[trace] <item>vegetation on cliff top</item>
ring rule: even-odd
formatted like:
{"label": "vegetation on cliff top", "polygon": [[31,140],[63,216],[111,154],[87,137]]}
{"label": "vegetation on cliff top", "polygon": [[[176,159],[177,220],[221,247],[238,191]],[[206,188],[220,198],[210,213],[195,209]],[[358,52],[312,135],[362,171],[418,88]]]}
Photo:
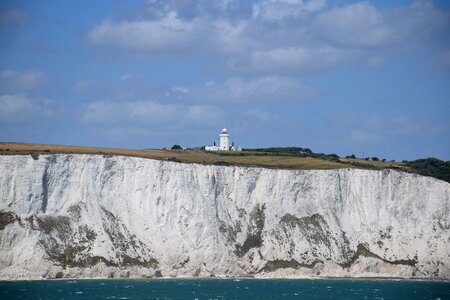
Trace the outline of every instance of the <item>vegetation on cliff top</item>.
{"label": "vegetation on cliff top", "polygon": [[430,176],[450,182],[450,161],[446,162],[435,158],[431,158],[400,162],[381,160],[375,157],[371,158],[357,158],[353,155],[344,158],[334,154],[313,153],[312,149],[296,147],[245,149],[241,152],[215,152],[193,149],[188,150],[150,149],[137,150],[72,146],[19,143],[6,143],[0,142],[0,155],[30,154],[35,159],[39,159],[39,154],[94,154],[106,157],[118,155],[147,158],[187,163],[193,163],[228,166],[226,165],[234,165],[253,167],[278,168],[285,169],[331,169],[348,168],[371,169],[375,170],[394,169],[415,173],[426,176]]}
{"label": "vegetation on cliff top", "polygon": [[434,158],[427,158],[425,159],[420,159],[412,161],[406,161],[406,165],[415,172],[421,175],[434,177],[445,181],[450,182],[450,161],[444,161]]}

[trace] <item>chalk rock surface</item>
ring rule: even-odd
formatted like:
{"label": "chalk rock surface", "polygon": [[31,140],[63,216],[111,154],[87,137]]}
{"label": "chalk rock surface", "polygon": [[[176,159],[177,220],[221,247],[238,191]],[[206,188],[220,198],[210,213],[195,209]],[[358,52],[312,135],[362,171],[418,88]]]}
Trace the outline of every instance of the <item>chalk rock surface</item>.
{"label": "chalk rock surface", "polygon": [[322,276],[355,277],[431,277],[450,278],[450,184],[436,179],[392,170],[378,171],[354,169],[324,170],[288,170],[191,164],[118,156],[60,154],[35,156],[25,155],[0,156],[0,278],[108,277],[215,276],[301,277]]}

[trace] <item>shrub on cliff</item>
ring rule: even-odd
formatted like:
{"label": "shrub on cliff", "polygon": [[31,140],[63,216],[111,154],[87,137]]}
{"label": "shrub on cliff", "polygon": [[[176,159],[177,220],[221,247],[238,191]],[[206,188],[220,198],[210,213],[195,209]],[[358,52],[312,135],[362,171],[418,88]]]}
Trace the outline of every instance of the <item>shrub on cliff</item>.
{"label": "shrub on cliff", "polygon": [[450,182],[450,161],[444,161],[434,158],[428,158],[424,159],[420,159],[406,162],[406,163],[412,170],[421,175],[434,177],[445,181]]}

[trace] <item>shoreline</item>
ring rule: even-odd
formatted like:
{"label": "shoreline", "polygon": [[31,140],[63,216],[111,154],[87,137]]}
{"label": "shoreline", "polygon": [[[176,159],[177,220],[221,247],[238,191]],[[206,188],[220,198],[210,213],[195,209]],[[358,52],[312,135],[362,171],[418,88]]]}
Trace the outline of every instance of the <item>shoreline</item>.
{"label": "shoreline", "polygon": [[181,280],[187,280],[191,281],[196,280],[231,280],[233,281],[250,280],[318,280],[355,281],[410,281],[415,282],[419,281],[432,282],[445,282],[450,283],[450,278],[413,278],[391,277],[318,277],[258,277],[245,276],[241,277],[159,277],[147,278],[143,277],[121,278],[114,278],[96,277],[88,278],[84,277],[62,278],[12,278],[10,279],[0,278],[0,282],[25,281],[74,281],[78,280],[82,281],[89,280],[115,281],[120,280],[152,281]]}

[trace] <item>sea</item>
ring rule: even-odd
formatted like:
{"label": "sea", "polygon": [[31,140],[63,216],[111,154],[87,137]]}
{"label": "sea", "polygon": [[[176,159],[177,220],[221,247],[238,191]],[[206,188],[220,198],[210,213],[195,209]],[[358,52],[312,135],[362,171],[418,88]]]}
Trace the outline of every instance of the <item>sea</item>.
{"label": "sea", "polygon": [[354,279],[145,279],[105,279],[61,280],[0,281],[0,299],[141,299],[406,299],[410,300],[415,299],[450,299],[450,282],[441,281]]}

